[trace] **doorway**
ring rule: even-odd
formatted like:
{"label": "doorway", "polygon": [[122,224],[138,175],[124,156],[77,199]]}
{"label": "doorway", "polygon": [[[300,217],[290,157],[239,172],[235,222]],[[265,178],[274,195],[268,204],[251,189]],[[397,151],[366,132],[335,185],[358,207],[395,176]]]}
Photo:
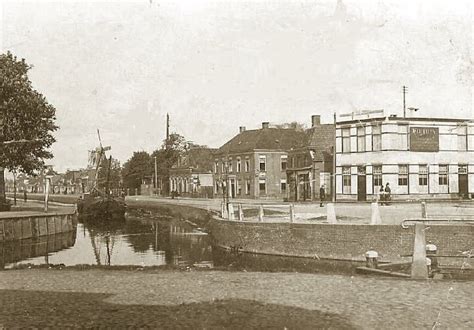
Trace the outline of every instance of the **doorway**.
{"label": "doorway", "polygon": [[468,199],[469,195],[468,188],[469,187],[468,182],[467,165],[459,165],[458,170],[459,193],[459,196],[464,199]]}
{"label": "doorway", "polygon": [[367,192],[366,189],[366,170],[365,166],[358,166],[358,181],[357,187],[358,193],[357,195],[358,201],[366,201]]}

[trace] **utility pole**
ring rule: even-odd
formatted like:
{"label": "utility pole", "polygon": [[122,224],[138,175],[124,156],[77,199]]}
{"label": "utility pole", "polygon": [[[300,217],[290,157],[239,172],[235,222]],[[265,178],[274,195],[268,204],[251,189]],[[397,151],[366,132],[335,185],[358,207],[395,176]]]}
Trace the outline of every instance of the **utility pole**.
{"label": "utility pole", "polygon": [[157,158],[155,155],[154,160],[154,167],[155,175],[154,177],[155,181],[154,179],[155,187],[155,195],[157,195],[157,188],[158,190],[157,181]]}
{"label": "utility pole", "polygon": [[333,163],[332,190],[333,190],[332,197],[332,201],[335,202],[336,202],[336,145],[337,141],[336,134],[336,114],[334,111],[334,130],[335,128],[334,137],[334,144],[332,149],[333,153]]}
{"label": "utility pole", "polygon": [[406,104],[405,97],[407,92],[407,88],[406,86],[402,86],[403,100],[403,118],[406,118]]}
{"label": "utility pole", "polygon": [[169,139],[169,115],[167,112],[166,121],[166,149],[168,149]]}

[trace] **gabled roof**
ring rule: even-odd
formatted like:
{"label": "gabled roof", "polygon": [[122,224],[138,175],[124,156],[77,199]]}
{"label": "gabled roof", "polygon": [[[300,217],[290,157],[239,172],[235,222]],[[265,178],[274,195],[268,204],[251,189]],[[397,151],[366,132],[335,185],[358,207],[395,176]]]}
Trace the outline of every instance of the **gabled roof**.
{"label": "gabled roof", "polygon": [[217,150],[213,148],[203,147],[194,147],[189,150],[187,150],[178,163],[172,166],[173,169],[193,169],[193,172],[208,172],[212,170],[213,162],[213,153]]}
{"label": "gabled roof", "polygon": [[252,130],[246,130],[237,135],[221,147],[218,150],[217,154],[229,154],[251,152],[255,150],[278,150],[287,151],[297,146],[305,136],[305,132],[293,129],[275,128],[262,128],[264,129]]}
{"label": "gabled roof", "polygon": [[318,125],[310,128],[305,131],[305,135],[303,139],[301,139],[295,149],[295,151],[300,152],[304,150],[310,150],[315,161],[321,161],[328,157],[327,154],[332,152],[331,147],[333,147],[335,143],[335,128],[334,124],[325,124],[321,125]]}

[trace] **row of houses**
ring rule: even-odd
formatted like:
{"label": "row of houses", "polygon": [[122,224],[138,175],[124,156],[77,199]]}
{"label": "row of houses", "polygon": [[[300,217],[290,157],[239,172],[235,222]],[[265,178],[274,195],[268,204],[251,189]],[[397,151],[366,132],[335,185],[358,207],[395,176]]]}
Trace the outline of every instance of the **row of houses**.
{"label": "row of houses", "polygon": [[351,119],[339,119],[329,124],[322,124],[318,115],[312,116],[310,129],[302,129],[275,127],[264,121],[259,129],[248,130],[244,127],[240,127],[237,135],[217,149],[202,148],[188,153],[185,160],[170,170],[170,190],[178,195],[220,198],[224,197],[244,199],[274,199],[296,201],[306,201],[319,200],[320,188],[324,184],[327,197],[339,200],[354,200],[363,201],[375,198],[382,186],[390,185],[393,199],[446,199],[471,198],[474,193],[474,125],[471,120],[447,118],[424,118],[388,116],[378,114],[352,114]]}

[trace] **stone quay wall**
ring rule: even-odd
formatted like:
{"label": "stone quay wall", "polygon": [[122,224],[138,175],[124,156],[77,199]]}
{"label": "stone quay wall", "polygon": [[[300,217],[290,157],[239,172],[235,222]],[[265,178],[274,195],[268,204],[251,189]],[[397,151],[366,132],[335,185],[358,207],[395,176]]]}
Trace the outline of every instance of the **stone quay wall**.
{"label": "stone quay wall", "polygon": [[75,212],[52,213],[13,214],[16,212],[12,212],[7,216],[0,219],[0,243],[9,241],[33,238],[69,232],[74,230],[77,223],[76,224]]}
{"label": "stone quay wall", "polygon": [[[265,223],[232,221],[220,219],[213,219],[210,224],[211,233],[215,246],[231,249],[238,249],[244,252],[328,259],[347,260],[365,260],[365,251],[374,250],[379,253],[381,261],[395,262],[404,260],[413,253],[414,233],[414,226],[409,226],[406,230],[399,225],[330,224]],[[438,247],[438,255],[462,255],[463,251],[474,250],[474,225],[427,224],[426,241],[430,241]],[[456,260],[451,258],[449,263],[457,263],[463,259]]]}

